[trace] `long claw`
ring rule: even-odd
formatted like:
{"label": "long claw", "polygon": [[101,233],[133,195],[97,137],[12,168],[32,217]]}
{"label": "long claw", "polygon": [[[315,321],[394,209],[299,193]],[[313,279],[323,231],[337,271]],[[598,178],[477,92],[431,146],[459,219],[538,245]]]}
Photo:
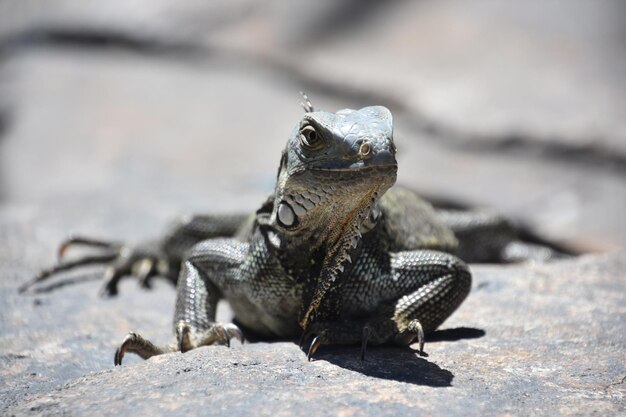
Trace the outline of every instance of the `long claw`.
{"label": "long claw", "polygon": [[131,332],[127,334],[122,343],[116,350],[114,357],[114,365],[116,366],[121,365],[126,352],[131,352],[136,354],[145,359],[152,357],[152,356],[161,354],[172,350],[170,347],[166,348],[161,348],[156,346],[146,339],[135,333]]}
{"label": "long claw", "polygon": [[85,246],[98,247],[108,249],[113,249],[117,250],[121,248],[121,244],[116,242],[112,242],[89,238],[81,236],[70,236],[62,242],[59,246],[57,254],[59,260],[63,258],[68,249],[72,246],[78,246],[76,245]]}
{"label": "long claw", "polygon": [[229,338],[236,338],[242,344],[244,344],[245,340],[243,333],[239,328],[239,327],[232,323],[229,323],[224,326]]}
{"label": "long claw", "polygon": [[34,285],[45,280],[51,276],[61,272],[75,268],[79,266],[103,263],[109,262],[116,258],[117,254],[115,253],[111,253],[103,255],[88,256],[72,261],[60,263],[48,269],[45,269],[41,271],[32,279],[18,288],[18,292],[22,293]]}
{"label": "long claw", "polygon": [[307,356],[307,361],[311,361],[312,356],[315,354],[319,347],[320,346],[326,341],[326,330],[325,330],[316,335],[311,344],[308,351]]}
{"label": "long claw", "polygon": [[183,321],[178,321],[176,328],[176,332],[178,344],[178,350],[183,353],[194,348],[195,346],[192,341],[191,336],[191,329],[189,325]]}
{"label": "long claw", "polygon": [[121,353],[121,349],[119,348],[117,348],[114,355],[114,366],[118,366],[119,365],[121,366],[123,356],[125,356]]}
{"label": "long claw", "polygon": [[178,350],[184,353],[189,350],[194,349],[198,347],[216,344],[224,344],[230,348],[230,338],[236,338],[243,344],[244,340],[243,334],[239,328],[233,323],[225,324],[219,323],[215,323],[207,329],[203,330],[194,329],[185,321],[181,319],[176,326],[176,333],[178,344]]}
{"label": "long claw", "polygon": [[116,349],[114,359],[114,366],[117,366],[122,364],[122,360],[125,354],[128,345],[132,340],[135,336],[135,334],[133,333],[129,333],[124,339],[121,345]]}
{"label": "long claw", "polygon": [[313,340],[309,348],[307,355],[307,359],[310,363],[312,357],[315,353],[321,344],[322,342],[322,338],[318,334]]}
{"label": "long claw", "polygon": [[421,324],[418,320],[412,320],[409,324],[407,330],[414,333],[417,339],[419,348],[419,352],[418,353],[422,356],[427,355],[424,351],[425,337],[423,328]]}
{"label": "long claw", "polygon": [[221,338],[225,345],[230,348],[230,338],[228,333],[224,326],[218,325],[220,326],[216,326],[216,328],[220,335],[219,338]]}
{"label": "long claw", "polygon": [[370,331],[369,327],[367,325],[363,327],[362,341],[361,348],[361,360],[364,361],[365,359],[365,354],[369,337]]}

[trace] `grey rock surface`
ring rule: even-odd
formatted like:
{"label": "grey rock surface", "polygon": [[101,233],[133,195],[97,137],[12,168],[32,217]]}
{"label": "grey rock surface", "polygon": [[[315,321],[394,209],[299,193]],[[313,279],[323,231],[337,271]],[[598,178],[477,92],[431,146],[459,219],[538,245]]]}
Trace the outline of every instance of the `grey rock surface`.
{"label": "grey rock surface", "polygon": [[[464,2],[446,1],[394,2],[329,1],[123,2],[0,0],[0,415],[113,415],[120,414],[189,415],[404,415],[616,415],[625,414],[626,244],[626,115],[623,1]],[[132,280],[124,281],[119,298],[98,298],[100,268],[72,273],[49,282],[54,291],[18,296],[16,288],[54,260],[55,247],[70,231],[131,242],[159,235],[168,221],[183,213],[254,211],[273,187],[280,151],[300,113],[297,91],[306,90],[316,107],[329,110],[383,103],[393,111],[399,155],[399,182],[427,195],[500,211],[532,227],[541,236],[593,254],[547,265],[474,266],[474,289],[468,301],[428,342],[426,359],[409,349],[370,348],[366,362],[359,361],[356,347],[323,348],[311,364],[293,342],[260,343],[166,355],[143,362],[129,355],[121,368],[112,368],[113,351],[128,330],[136,330],[158,343],[170,342],[174,292],[170,285],[158,281],[152,291],[140,291]],[[219,313],[228,320],[227,306]]]}
{"label": "grey rock surface", "polygon": [[[32,341],[35,345],[24,350],[23,340],[4,349],[4,376],[11,376],[9,393],[6,397],[2,414],[86,415],[243,415],[251,412],[256,415],[321,415],[507,415],[617,415],[626,411],[624,307],[626,300],[626,253],[588,257],[546,265],[476,266],[472,295],[461,308],[427,343],[428,358],[419,357],[413,348],[371,347],[364,362],[360,360],[358,347],[324,347],[310,364],[294,342],[256,343],[226,347],[206,347],[186,353],[167,354],[142,362],[130,359],[121,367],[113,369],[110,362],[115,341],[131,323],[152,333],[154,324],[167,322],[169,314],[162,308],[171,303],[160,290],[137,298],[137,292],[126,286],[120,300],[94,300],[92,284],[76,287],[42,298],[39,306],[29,306],[29,298],[14,299],[12,312],[23,311],[21,327],[32,332],[42,326],[41,315],[48,317],[45,326],[59,329],[59,334]],[[60,296],[72,300],[74,315],[62,310]],[[2,337],[3,347],[12,338]],[[92,372],[80,377],[89,367]]]}

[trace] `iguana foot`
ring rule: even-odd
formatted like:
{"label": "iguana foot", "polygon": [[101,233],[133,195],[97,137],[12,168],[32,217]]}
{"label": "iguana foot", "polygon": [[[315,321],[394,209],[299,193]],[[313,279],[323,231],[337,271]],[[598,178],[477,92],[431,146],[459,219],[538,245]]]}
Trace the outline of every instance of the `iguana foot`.
{"label": "iguana foot", "polygon": [[[166,258],[159,250],[155,243],[149,243],[133,248],[120,243],[100,240],[79,236],[71,236],[59,244],[57,265],[40,271],[33,279],[19,287],[19,291],[23,292],[59,273],[72,270],[81,266],[96,265],[107,265],[104,277],[104,282],[100,295],[112,296],[118,294],[118,283],[125,276],[131,275],[136,277],[142,287],[149,288],[151,278],[157,275],[165,276],[174,282],[178,271],[172,269]],[[88,255],[72,260],[63,260],[69,248],[76,246],[83,246],[100,249],[101,253]],[[51,289],[39,288],[40,293]]]}
{"label": "iguana foot", "polygon": [[178,344],[178,350],[185,352],[198,347],[219,344],[230,347],[230,339],[238,339],[242,345],[245,341],[243,333],[234,323],[213,323],[208,329],[202,330],[194,329],[187,322],[181,321],[176,325],[176,332]]}
{"label": "iguana foot", "polygon": [[365,323],[358,321],[350,321],[346,322],[314,322],[304,331],[300,339],[300,348],[304,350],[304,345],[309,339],[313,338],[311,343],[307,351],[307,360],[310,361],[321,345],[342,344],[361,344],[361,359],[364,360],[368,343],[380,344],[384,342],[379,336],[378,329],[375,324]]}
{"label": "iguana foot", "polygon": [[177,350],[172,345],[164,348],[158,347],[148,340],[133,332],[129,332],[120,345],[116,350],[114,358],[114,365],[117,366],[122,364],[122,360],[126,352],[131,352],[136,354],[145,359],[147,359],[153,356]]}
{"label": "iguana foot", "polygon": [[321,345],[323,344],[327,344],[328,342],[326,335],[327,331],[323,330],[318,334],[314,336],[307,353],[307,361],[311,361],[312,357],[316,352]]}
{"label": "iguana foot", "polygon": [[176,274],[172,275],[170,264],[165,257],[157,249],[147,245],[148,246],[134,247],[122,246],[119,250],[114,260],[108,263],[104,274],[103,283],[100,293],[103,296],[113,296],[118,294],[118,285],[121,279],[127,276],[135,277],[142,288],[151,288],[151,279],[156,276],[163,276],[174,282]]}
{"label": "iguana foot", "polygon": [[312,357],[316,352],[320,346],[328,341],[326,337],[328,330],[323,327],[320,323],[311,323],[303,332],[300,338],[299,345],[300,349],[304,350],[304,346],[307,341],[312,338],[313,339],[307,351],[307,360],[311,361]]}
{"label": "iguana foot", "polygon": [[144,359],[147,359],[153,356],[171,352],[179,351],[183,353],[198,347],[216,344],[226,345],[230,348],[230,340],[235,338],[243,344],[245,340],[242,332],[234,323],[215,323],[208,329],[204,331],[197,331],[191,328],[188,324],[181,321],[176,327],[177,343],[162,347],[157,346],[137,333],[129,332],[115,352],[114,361],[115,366],[121,365],[122,360],[127,352],[135,353]]}
{"label": "iguana foot", "polygon": [[425,334],[422,326],[418,319],[413,319],[408,325],[405,330],[401,332],[396,336],[395,341],[397,344],[405,346],[417,341],[419,348],[418,354],[421,356],[428,356],[424,351],[425,338]]}

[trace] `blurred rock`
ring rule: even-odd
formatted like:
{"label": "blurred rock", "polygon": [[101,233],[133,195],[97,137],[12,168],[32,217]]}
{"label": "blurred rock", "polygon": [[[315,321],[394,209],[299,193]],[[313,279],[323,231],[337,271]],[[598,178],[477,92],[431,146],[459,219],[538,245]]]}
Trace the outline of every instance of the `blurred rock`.
{"label": "blurred rock", "polygon": [[[358,13],[347,13],[340,5],[331,10],[327,2],[322,2],[325,13],[299,13],[305,2],[285,2],[284,11],[267,16],[254,14],[241,24],[226,27],[220,42],[227,47],[279,61],[306,79],[315,80],[337,91],[355,91],[396,103],[424,128],[437,133],[442,140],[452,140],[468,147],[493,147],[519,145],[554,153],[576,150],[609,158],[619,154],[618,165],[626,163],[626,93],[623,75],[626,71],[626,4],[618,0],[597,2],[552,0],[548,1],[506,2],[481,1],[470,4],[459,1],[389,2],[380,8],[373,3],[346,2]],[[373,9],[368,13],[360,7]],[[259,43],[259,31],[264,41]],[[309,35],[304,40],[301,31]]]}
{"label": "blurred rock", "polygon": [[[114,221],[136,224],[135,212],[142,220],[157,219],[153,234],[158,233],[167,220],[185,212],[253,211],[273,187],[279,154],[301,112],[297,102],[301,84],[274,71],[215,58],[188,60],[139,56],[120,51],[100,52],[81,49],[34,50],[15,55],[1,71],[3,98],[10,103],[10,122],[0,146],[0,187],[5,201],[71,205],[74,199],[92,198],[89,220],[99,222],[104,230],[111,230],[103,217],[95,216],[113,206],[127,208],[127,213]],[[584,251],[608,250],[626,246],[626,223],[619,220],[626,209],[626,183],[622,172],[601,167],[508,153],[481,152],[450,147],[416,127],[406,113],[394,111],[400,164],[399,182],[425,193],[492,208],[528,223],[541,235]],[[308,91],[316,107],[330,110],[374,104],[363,99],[344,100],[317,88]],[[92,226],[82,221],[71,229],[92,230]],[[128,237],[139,234],[131,227],[121,234]]]}
{"label": "blurred rock", "polygon": [[183,2],[169,0],[147,1],[142,0],[126,1],[115,0],[104,2],[95,1],[65,0],[57,1],[53,4],[32,0],[0,0],[0,40],[15,42],[18,48],[23,43],[51,40],[62,40],[65,33],[67,41],[80,41],[81,35],[86,42],[91,37],[95,44],[106,47],[108,38],[113,45],[117,41],[142,41],[170,47],[182,47],[189,44],[233,20],[237,20],[253,11],[255,7],[253,2],[246,0],[207,2],[191,0]]}
{"label": "blurred rock", "polygon": [[596,153],[607,159],[618,152],[617,164],[626,162],[626,87],[622,81],[626,68],[626,6],[621,0],[583,1],[554,0],[504,3],[482,0],[471,5],[457,1],[386,2],[384,6],[372,1],[275,1],[259,5],[247,0],[231,2],[120,1],[102,2],[66,0],[47,6],[32,0],[18,1],[3,0],[0,5],[0,39],[20,39],[25,42],[50,39],[80,42],[80,36],[106,45],[107,34],[112,43],[139,42],[138,47],[153,42],[164,47],[202,46],[211,51],[261,58],[269,64],[289,68],[301,77],[324,85],[340,93],[353,90],[398,104],[425,128],[438,132],[443,139],[459,141],[466,146],[507,146],[520,143],[557,153],[562,149]]}

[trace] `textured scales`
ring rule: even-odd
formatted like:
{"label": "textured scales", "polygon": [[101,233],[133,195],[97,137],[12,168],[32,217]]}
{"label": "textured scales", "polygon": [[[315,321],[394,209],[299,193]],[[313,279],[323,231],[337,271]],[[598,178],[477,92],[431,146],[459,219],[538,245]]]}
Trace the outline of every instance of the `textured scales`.
{"label": "textured scales", "polygon": [[[324,343],[410,343],[421,334],[417,330],[433,331],[457,308],[469,292],[471,278],[466,265],[453,255],[431,249],[451,250],[457,245],[453,233],[437,218],[432,208],[407,190],[387,191],[395,183],[397,170],[391,113],[386,108],[376,106],[355,110],[342,110],[336,113],[308,111],[293,131],[281,158],[275,191],[251,222],[245,223],[235,238],[206,240],[196,244],[183,260],[178,281],[175,321],[179,350],[230,340],[227,325],[215,323],[216,304],[220,298],[226,298],[233,309],[237,323],[261,336],[287,338],[315,336],[310,353]],[[125,351],[133,351],[145,357],[168,349],[144,349],[148,342],[133,334],[131,340],[119,349],[115,363],[120,363]]]}
{"label": "textured scales", "polygon": [[[163,275],[178,283],[174,325],[177,343],[159,348],[135,333],[129,333],[116,352],[115,365],[120,364],[126,352],[133,352],[144,358],[170,351],[186,351],[202,345],[229,344],[232,337],[243,341],[243,329],[266,338],[301,338],[301,344],[313,338],[308,350],[309,359],[322,344],[361,343],[363,355],[368,342],[408,344],[417,340],[422,348],[425,332],[433,331],[456,310],[469,293],[472,279],[467,265],[453,253],[468,261],[508,261],[527,258],[546,259],[558,253],[543,245],[519,241],[512,223],[494,214],[453,210],[438,210],[410,191],[395,185],[397,168],[391,113],[384,107],[374,106],[356,110],[345,109],[334,113],[315,111],[307,97],[303,95],[305,114],[293,130],[281,157],[275,190],[254,215],[192,216],[173,225],[163,239],[134,248],[90,238],[73,237],[61,244],[60,257],[73,245],[98,246],[104,253],[72,261],[64,261],[40,274],[21,288],[26,289],[58,272],[93,263],[108,263],[104,292],[115,295],[118,282],[124,275],[137,274],[146,287],[153,275]],[[218,300],[227,299],[234,312],[236,324],[214,322]]]}

